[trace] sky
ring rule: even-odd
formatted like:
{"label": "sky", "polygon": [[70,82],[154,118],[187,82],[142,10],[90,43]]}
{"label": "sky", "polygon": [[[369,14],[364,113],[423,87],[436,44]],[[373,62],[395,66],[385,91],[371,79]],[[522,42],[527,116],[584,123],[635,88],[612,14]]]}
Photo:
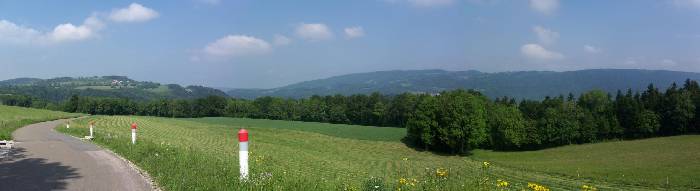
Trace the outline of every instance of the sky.
{"label": "sky", "polygon": [[102,1],[84,0],[64,1],[0,0],[0,80],[22,77],[36,77],[40,78],[121,75],[144,81],[236,88],[274,88],[298,82],[353,73],[392,70],[437,69],[454,71],[471,70],[490,72],[533,70],[563,71],[599,68],[657,69],[700,72],[700,0],[627,0],[613,1],[603,0],[581,1],[535,0],[308,0],[288,1],[256,0]]}

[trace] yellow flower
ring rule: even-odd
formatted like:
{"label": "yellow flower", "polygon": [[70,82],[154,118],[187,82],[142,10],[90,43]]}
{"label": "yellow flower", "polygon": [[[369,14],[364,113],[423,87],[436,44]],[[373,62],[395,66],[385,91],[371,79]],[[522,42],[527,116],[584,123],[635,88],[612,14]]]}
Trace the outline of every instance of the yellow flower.
{"label": "yellow flower", "polygon": [[597,191],[597,188],[593,187],[594,186],[583,185],[582,187],[582,191]]}
{"label": "yellow flower", "polygon": [[418,182],[418,180],[414,178],[409,179],[405,178],[400,178],[398,182],[399,182],[399,188],[398,186],[399,191],[403,186],[416,186],[416,185]]}
{"label": "yellow flower", "polygon": [[436,171],[436,176],[443,178],[446,178],[448,176],[448,172],[447,169],[441,168],[437,168]]}
{"label": "yellow flower", "polygon": [[534,183],[528,183],[528,188],[532,189],[534,191],[549,191],[549,189],[541,185]]}
{"label": "yellow flower", "polygon": [[509,183],[506,181],[499,179],[497,181],[497,187],[504,188],[504,187],[508,187]]}
{"label": "yellow flower", "polygon": [[404,161],[407,161],[409,159],[405,157],[401,159]]}
{"label": "yellow flower", "polygon": [[408,184],[406,183],[408,182],[407,179],[403,178],[402,178],[399,179],[399,184],[402,185]]}
{"label": "yellow flower", "polygon": [[483,163],[483,167],[486,168],[488,168],[490,164],[489,162],[485,161]]}

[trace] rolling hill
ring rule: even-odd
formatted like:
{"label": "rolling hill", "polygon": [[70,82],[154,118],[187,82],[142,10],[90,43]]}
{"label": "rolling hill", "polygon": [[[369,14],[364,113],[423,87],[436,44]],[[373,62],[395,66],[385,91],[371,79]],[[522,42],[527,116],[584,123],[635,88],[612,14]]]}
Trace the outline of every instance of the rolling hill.
{"label": "rolling hill", "polygon": [[25,78],[20,78],[0,81],[0,94],[10,94],[29,95],[33,97],[54,101],[62,101],[73,95],[103,97],[126,98],[136,100],[151,100],[164,98],[177,99],[188,99],[205,97],[211,95],[226,96],[225,93],[217,89],[201,86],[189,86],[185,87],[175,84],[163,84],[152,82],[144,82],[133,80],[123,76],[103,76],[99,77],[82,77],[78,78],[64,77],[49,79]]}
{"label": "rolling hill", "polygon": [[499,97],[506,96],[518,98],[541,99],[545,97],[571,93],[577,94],[593,89],[600,89],[612,93],[630,88],[634,90],[643,90],[651,83],[663,89],[668,87],[673,81],[681,84],[687,79],[700,80],[700,73],[656,70],[620,69],[593,69],[561,72],[541,71],[530,71],[487,73],[472,70],[468,71],[420,70],[401,70],[351,74],[322,79],[303,82],[277,88],[267,89],[236,89],[230,90],[226,93],[233,97],[250,99],[265,96],[274,96],[296,98],[306,97],[314,95],[355,94],[368,94],[374,92],[378,92],[386,94],[398,94],[406,92],[423,93],[438,93],[442,91],[461,88],[478,90],[490,97]]}

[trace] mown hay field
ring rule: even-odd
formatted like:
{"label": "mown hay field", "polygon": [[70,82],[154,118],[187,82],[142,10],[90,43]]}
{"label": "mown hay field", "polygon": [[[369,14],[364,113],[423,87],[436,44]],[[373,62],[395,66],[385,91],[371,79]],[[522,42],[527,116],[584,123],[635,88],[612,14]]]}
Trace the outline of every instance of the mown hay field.
{"label": "mown hay field", "polygon": [[[152,117],[120,116],[94,116],[73,121],[77,128],[66,129],[59,125],[56,130],[80,137],[88,134],[87,124],[93,120],[96,125],[94,142],[114,151],[135,163],[150,174],[163,189],[168,190],[478,190],[482,189],[499,190],[519,190],[545,187],[552,190],[580,190],[585,186],[592,186],[600,190],[651,190],[667,188],[676,189],[688,189],[687,185],[662,185],[643,182],[628,182],[588,176],[571,176],[566,174],[532,168],[526,164],[515,166],[507,161],[499,160],[498,154],[478,151],[468,156],[454,156],[417,150],[406,146],[391,132],[397,130],[374,127],[246,119],[206,118],[202,119],[176,119]],[[237,132],[241,127],[250,131],[251,179],[247,181],[238,181],[238,151]],[[139,124],[137,145],[130,144],[130,123]],[[333,129],[352,128],[354,131],[328,130],[321,127]],[[361,138],[376,131],[375,138]],[[684,167],[678,164],[667,171]],[[508,156],[513,153],[501,153]],[[625,169],[609,169],[615,171]]]}

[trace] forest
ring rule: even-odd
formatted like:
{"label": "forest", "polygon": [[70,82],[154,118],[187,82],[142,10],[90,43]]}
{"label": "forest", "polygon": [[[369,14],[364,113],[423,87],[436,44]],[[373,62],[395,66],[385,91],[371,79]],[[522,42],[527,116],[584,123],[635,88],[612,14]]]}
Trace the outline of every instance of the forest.
{"label": "forest", "polygon": [[445,91],[435,95],[407,93],[396,95],[369,94],[323,96],[314,96],[302,99],[287,99],[276,97],[261,97],[253,100],[235,99],[217,96],[195,99],[162,99],[154,101],[137,101],[119,98],[85,97],[74,95],[64,102],[56,103],[20,95],[0,95],[1,104],[27,107],[44,108],[69,112],[103,115],[138,115],[182,118],[205,117],[231,117],[302,121],[375,126],[402,127],[407,129],[406,142],[422,149],[454,153],[466,153],[475,148],[502,150],[533,150],[571,144],[579,144],[612,140],[631,139],[700,133],[700,87],[696,81],[686,80],[681,87],[674,83],[663,92],[651,84],[642,92],[624,91],[618,90],[614,96],[601,90],[592,90],[577,96],[572,94],[547,97],[542,100],[518,100],[506,97],[491,100],[478,91],[468,90]]}

